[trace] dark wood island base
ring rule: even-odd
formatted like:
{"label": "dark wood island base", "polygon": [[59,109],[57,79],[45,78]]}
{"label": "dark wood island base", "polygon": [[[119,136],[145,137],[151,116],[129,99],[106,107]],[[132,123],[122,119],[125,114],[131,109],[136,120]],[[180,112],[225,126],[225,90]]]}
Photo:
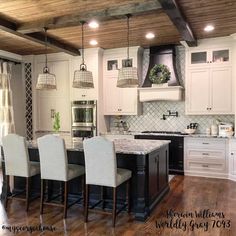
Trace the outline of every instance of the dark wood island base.
{"label": "dark wood island base", "polygon": [[[141,221],[145,221],[155,207],[169,191],[168,176],[168,143],[155,150],[147,154],[125,154],[117,153],[117,166],[120,168],[125,168],[132,171],[131,187],[131,211],[134,215],[136,220]],[[69,185],[69,199],[79,198],[83,196],[81,186],[81,179],[74,179]],[[84,155],[82,150],[68,150],[68,162],[71,163],[84,165]],[[9,185],[7,187],[4,163],[4,156],[2,160],[3,182],[1,200],[4,204],[7,196],[11,195]],[[101,188],[96,186],[92,186],[90,191],[90,205],[92,205],[96,202],[101,199]],[[112,207],[111,201],[112,197],[112,190],[106,187],[103,194],[105,201],[105,208],[108,209]],[[36,194],[40,193],[40,176],[36,176],[31,180],[32,194]],[[15,176],[13,192],[18,192],[24,188],[24,178],[16,177]],[[59,183],[49,181],[48,189],[49,199],[51,194],[56,191],[61,191]],[[39,161],[39,157],[38,148],[29,147],[30,160]],[[117,201],[121,200],[124,201],[125,197],[125,184],[119,187],[118,190]]]}

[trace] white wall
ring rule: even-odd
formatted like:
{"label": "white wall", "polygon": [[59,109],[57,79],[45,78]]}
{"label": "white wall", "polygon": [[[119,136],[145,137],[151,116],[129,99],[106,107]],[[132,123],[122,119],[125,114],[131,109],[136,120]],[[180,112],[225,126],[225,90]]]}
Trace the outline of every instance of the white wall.
{"label": "white wall", "polygon": [[26,130],[25,111],[25,98],[24,79],[22,75],[22,64],[12,65],[12,73],[11,86],[13,97],[13,102],[14,118],[16,133],[23,136],[26,136]]}

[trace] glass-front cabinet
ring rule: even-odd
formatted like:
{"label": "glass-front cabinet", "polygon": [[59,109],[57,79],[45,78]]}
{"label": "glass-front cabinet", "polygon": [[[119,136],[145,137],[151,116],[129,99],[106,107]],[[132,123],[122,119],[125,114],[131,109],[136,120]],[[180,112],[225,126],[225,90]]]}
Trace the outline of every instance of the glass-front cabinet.
{"label": "glass-front cabinet", "polygon": [[191,51],[189,54],[189,65],[194,66],[200,65],[215,64],[225,64],[230,63],[230,49],[228,48],[224,48],[222,49],[215,49],[196,51]]}

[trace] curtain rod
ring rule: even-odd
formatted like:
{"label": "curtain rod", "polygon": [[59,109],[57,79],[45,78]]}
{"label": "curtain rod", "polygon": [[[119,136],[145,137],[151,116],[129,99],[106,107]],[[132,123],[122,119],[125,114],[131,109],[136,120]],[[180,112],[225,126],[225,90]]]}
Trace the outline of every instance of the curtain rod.
{"label": "curtain rod", "polygon": [[9,59],[1,58],[0,56],[0,61],[9,62],[11,62],[15,64],[16,65],[17,64],[21,64],[21,62],[14,61]]}

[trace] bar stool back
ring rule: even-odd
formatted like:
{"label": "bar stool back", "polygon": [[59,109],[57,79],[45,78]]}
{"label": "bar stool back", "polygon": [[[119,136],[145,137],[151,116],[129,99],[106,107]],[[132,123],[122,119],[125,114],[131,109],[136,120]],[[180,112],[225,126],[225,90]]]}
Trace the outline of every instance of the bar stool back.
{"label": "bar stool back", "polygon": [[130,211],[129,196],[129,188],[130,184],[129,181],[131,177],[131,171],[126,169],[117,168],[117,163],[114,142],[108,140],[100,136],[99,136],[84,140],[83,144],[85,157],[86,182],[85,205],[85,223],[88,219],[88,212],[89,190],[89,185],[96,185],[108,187],[113,187],[113,207],[112,216],[113,220],[112,223],[113,227],[115,226],[116,216],[116,207],[117,187],[123,183],[127,181],[127,198],[128,212]]}
{"label": "bar stool back", "polygon": [[[28,211],[29,204],[30,184],[30,177],[31,177],[40,173],[40,169],[39,164],[38,162],[32,162],[29,160],[29,156],[26,142],[25,138],[16,134],[9,134],[2,138],[2,141],[4,156],[6,173],[7,185],[9,184],[9,176],[13,176],[24,177],[26,178],[26,199],[24,199],[26,202],[26,211]],[[5,203],[5,207],[7,208],[7,200]]]}
{"label": "bar stool back", "polygon": [[[61,138],[54,135],[45,135],[37,140],[38,144],[40,159],[41,181],[41,195],[40,214],[43,214],[43,205],[52,205],[57,206],[65,208],[64,209],[63,217],[65,218],[67,217],[68,197],[68,181],[75,178],[80,176],[84,176],[85,171],[83,166],[78,165],[74,164],[68,164],[68,159],[64,139]],[[45,188],[44,184],[45,180],[51,180],[60,181],[64,182],[64,197],[63,195],[64,204],[59,204],[47,202],[44,202],[44,188]]]}

